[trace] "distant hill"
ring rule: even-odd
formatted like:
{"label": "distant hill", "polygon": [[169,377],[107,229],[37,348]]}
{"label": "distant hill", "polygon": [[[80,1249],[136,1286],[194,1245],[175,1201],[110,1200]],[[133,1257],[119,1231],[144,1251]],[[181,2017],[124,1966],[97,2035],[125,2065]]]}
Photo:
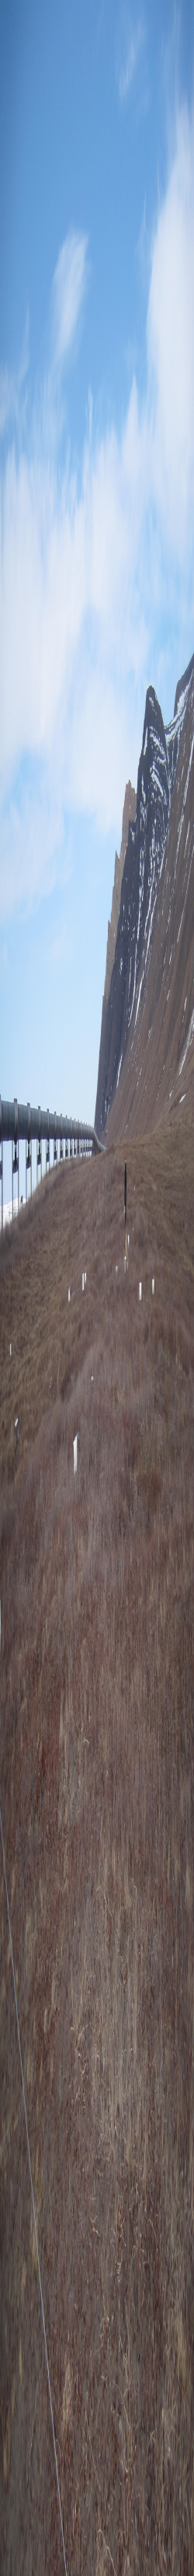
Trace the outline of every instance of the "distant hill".
{"label": "distant hill", "polygon": [[[112,1138],[130,1123],[132,1131],[149,1128],[173,1110],[182,1088],[184,1094],[194,1077],[194,655],[176,690],[174,717],[165,730],[161,710],[153,686],[147,690],[142,745],[138,774],[136,814],[129,814],[128,832],[121,878],[120,907],[113,955],[108,933],[105,987],[103,1001],[95,1123],[100,1138],[105,1130],[105,1101],[108,1096],[108,1117]],[[115,888],[114,884],[111,923],[115,921]]]}

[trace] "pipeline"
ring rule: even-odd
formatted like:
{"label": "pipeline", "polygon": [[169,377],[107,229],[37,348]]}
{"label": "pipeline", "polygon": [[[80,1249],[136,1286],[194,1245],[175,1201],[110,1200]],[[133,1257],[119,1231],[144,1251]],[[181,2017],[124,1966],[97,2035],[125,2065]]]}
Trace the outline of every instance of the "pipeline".
{"label": "pipeline", "polygon": [[11,1142],[12,1146],[12,1215],[13,1213],[13,1184],[14,1176],[18,1175],[18,1209],[19,1207],[19,1142],[24,1141],[26,1145],[26,1197],[27,1195],[27,1172],[31,1171],[31,1193],[32,1191],[32,1142],[36,1141],[37,1151],[37,1180],[39,1165],[42,1173],[42,1142],[46,1142],[46,1173],[50,1164],[50,1145],[53,1141],[53,1161],[56,1166],[58,1159],[58,1145],[60,1161],[63,1159],[63,1144],[67,1157],[70,1148],[70,1156],[82,1153],[96,1153],[102,1150],[94,1127],[87,1123],[48,1110],[42,1111],[40,1105],[34,1109],[28,1101],[26,1105],[18,1104],[17,1099],[12,1102],[3,1101],[0,1094],[0,1169],[1,1191],[1,1224],[3,1228],[3,1144]]}

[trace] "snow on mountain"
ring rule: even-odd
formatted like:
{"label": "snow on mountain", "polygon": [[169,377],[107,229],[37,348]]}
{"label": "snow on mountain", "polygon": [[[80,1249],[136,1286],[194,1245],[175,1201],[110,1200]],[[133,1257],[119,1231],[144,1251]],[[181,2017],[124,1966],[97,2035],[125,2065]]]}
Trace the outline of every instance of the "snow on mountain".
{"label": "snow on mountain", "polygon": [[[157,939],[157,926],[160,921],[159,944],[162,952],[164,896],[169,883],[168,918],[166,929],[167,946],[171,913],[172,893],[178,871],[183,900],[183,919],[186,879],[188,884],[187,852],[189,856],[189,877],[192,870],[193,851],[190,847],[190,823],[189,818],[194,772],[194,656],[177,688],[173,721],[165,730],[160,707],[153,686],[147,690],[142,747],[138,771],[136,821],[130,820],[122,881],[120,907],[114,959],[108,996],[104,994],[95,1119],[98,1134],[102,1136],[105,1120],[105,1100],[108,1095],[109,1117],[117,1094],[117,1127],[120,1108],[120,1092],[124,1099],[126,1061],[129,1069],[134,1102],[134,1077],[143,1097],[144,1065],[137,1066],[137,1050],[145,1014],[148,980],[150,985],[151,962]],[[173,968],[173,957],[169,955],[168,969],[169,979],[169,999]],[[179,943],[181,928],[181,903],[180,918],[177,922],[176,937]],[[151,1016],[150,1012],[149,1042],[151,1033]],[[154,1099],[157,1090],[154,1077]]]}

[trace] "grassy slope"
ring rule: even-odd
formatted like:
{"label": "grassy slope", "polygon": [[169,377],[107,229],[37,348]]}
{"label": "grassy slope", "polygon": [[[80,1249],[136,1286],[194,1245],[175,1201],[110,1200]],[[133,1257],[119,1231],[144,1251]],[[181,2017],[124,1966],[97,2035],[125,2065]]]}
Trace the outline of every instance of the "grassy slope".
{"label": "grassy slope", "polygon": [[[0,1577],[2,1628],[1,1675],[1,1804],[38,2235],[68,2576],[126,2575],[130,2569],[194,2568],[194,2257],[193,2033],[194,2029],[193,1914],[193,1555],[194,1241],[192,1132],[188,1124],[169,1135],[132,1145],[128,1165],[129,1264],[124,1277],[123,1148],[107,1156],[107,1333],[104,1328],[105,1163],[62,1169],[0,1247],[1,1368],[0,1372],[1,1482]],[[2,2286],[1,2379],[1,2516],[3,2569],[45,2576],[63,2564],[36,2261],[3,1871],[0,1867],[1,2206]],[[77,1484],[73,1478],[73,1435],[80,1430]],[[19,1449],[14,1463],[14,1409],[19,1415]],[[87,1269],[86,1296],[82,1299],[82,1265]]]}

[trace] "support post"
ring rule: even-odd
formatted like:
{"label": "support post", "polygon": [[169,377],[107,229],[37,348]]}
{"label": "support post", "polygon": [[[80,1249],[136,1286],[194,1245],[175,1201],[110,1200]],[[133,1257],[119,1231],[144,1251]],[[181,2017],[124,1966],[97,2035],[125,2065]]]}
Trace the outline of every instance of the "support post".
{"label": "support post", "polygon": [[[32,1137],[28,1127],[28,1148],[27,1145],[27,1137],[26,1140],[26,1202],[27,1200],[27,1179],[28,1169],[31,1170],[31,1193],[32,1191]],[[31,1121],[30,1104],[28,1103],[29,1116],[30,1122],[30,1131],[31,1129]]]}

